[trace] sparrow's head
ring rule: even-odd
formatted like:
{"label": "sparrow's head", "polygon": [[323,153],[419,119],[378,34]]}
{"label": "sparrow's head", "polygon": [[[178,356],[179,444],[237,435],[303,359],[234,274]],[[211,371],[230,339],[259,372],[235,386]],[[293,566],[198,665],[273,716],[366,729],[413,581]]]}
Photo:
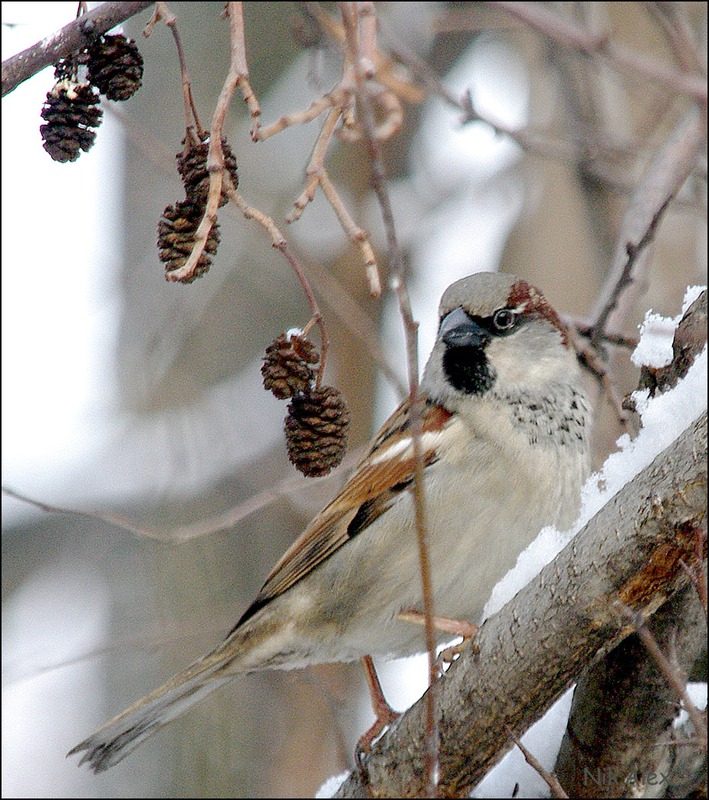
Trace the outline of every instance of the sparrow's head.
{"label": "sparrow's head", "polygon": [[579,373],[576,358],[569,345],[565,326],[541,292],[522,279],[512,275],[486,272],[472,275],[454,283],[444,292],[439,309],[440,322],[436,343],[424,371],[422,387],[429,396],[453,410],[465,396],[481,396],[492,390],[497,394],[542,393],[555,384],[577,384]]}

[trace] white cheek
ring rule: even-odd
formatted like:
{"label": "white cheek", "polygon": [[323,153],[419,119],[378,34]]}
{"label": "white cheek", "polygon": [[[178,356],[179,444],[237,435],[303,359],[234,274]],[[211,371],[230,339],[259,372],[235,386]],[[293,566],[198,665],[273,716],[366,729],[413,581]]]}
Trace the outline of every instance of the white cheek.
{"label": "white cheek", "polygon": [[565,348],[557,331],[541,329],[534,330],[531,326],[521,330],[515,335],[495,339],[490,342],[487,349],[487,356],[496,376],[496,383],[499,388],[523,387],[529,390],[542,389],[550,383],[559,381],[566,382],[576,374],[577,367],[575,360]]}
{"label": "white cheek", "polygon": [[487,351],[488,359],[494,371],[497,382],[507,385],[520,383],[528,379],[529,363],[528,355],[521,352],[521,348],[515,346],[513,342],[502,339],[490,341]]}

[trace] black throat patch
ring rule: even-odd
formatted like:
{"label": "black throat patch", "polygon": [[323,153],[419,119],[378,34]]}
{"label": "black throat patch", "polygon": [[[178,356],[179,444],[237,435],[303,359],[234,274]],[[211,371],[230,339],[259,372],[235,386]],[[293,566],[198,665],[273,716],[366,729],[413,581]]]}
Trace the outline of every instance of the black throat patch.
{"label": "black throat patch", "polygon": [[463,347],[447,347],[443,355],[443,369],[450,384],[456,389],[465,393],[478,395],[483,393],[491,387],[494,381],[494,376],[483,348],[474,346]]}

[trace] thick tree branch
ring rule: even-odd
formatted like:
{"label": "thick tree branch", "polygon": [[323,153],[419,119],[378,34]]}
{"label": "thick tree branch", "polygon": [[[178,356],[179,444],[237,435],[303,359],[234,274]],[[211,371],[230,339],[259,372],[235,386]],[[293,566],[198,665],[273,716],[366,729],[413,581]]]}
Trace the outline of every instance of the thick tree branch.
{"label": "thick tree branch", "polygon": [[153,4],[152,2],[106,2],[71,22],[55,33],[23,51],[5,60],[2,64],[2,97],[14,90],[18,85],[46,67],[51,65],[77,51],[87,44],[87,35],[93,36],[102,34]]}
{"label": "thick tree branch", "polygon": [[[707,476],[706,448],[707,418],[706,411],[682,435],[618,493],[597,514],[551,564],[498,613],[484,623],[472,649],[466,650],[441,680],[435,702],[441,739],[439,796],[460,796],[470,791],[511,746],[506,727],[520,737],[581,674],[587,666],[613,649],[634,630],[617,608],[618,600],[636,612],[651,615],[689,581],[681,562],[696,566],[696,530],[705,524]],[[373,750],[366,764],[372,796],[406,797],[419,796],[425,791],[425,701],[419,701],[391,728]],[[355,797],[363,794],[358,774],[350,776],[336,796]]]}
{"label": "thick tree branch", "polygon": [[[638,796],[634,793],[644,784],[666,784],[672,752],[666,746],[657,746],[670,727],[678,709],[678,695],[638,635],[633,633],[605,659],[591,668],[579,682],[575,691],[572,712],[554,771],[569,796],[594,798]],[[701,604],[692,585],[678,593],[655,614],[648,625],[663,653],[675,648],[679,657],[679,667],[686,676],[705,642],[705,622]]]}

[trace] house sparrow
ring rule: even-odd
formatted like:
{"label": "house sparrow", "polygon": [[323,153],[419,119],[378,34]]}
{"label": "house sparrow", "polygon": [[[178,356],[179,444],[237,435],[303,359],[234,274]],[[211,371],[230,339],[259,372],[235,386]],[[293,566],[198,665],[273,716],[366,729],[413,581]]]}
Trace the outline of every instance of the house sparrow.
{"label": "house sparrow", "polygon": [[[441,299],[439,331],[421,380],[425,507],[435,615],[477,623],[493,587],[544,525],[569,527],[578,513],[581,489],[589,470],[588,439],[590,412],[575,354],[568,341],[563,323],[541,293],[522,279],[506,274],[478,273],[451,284]],[[423,627],[404,620],[400,612],[422,611],[422,593],[413,496],[414,468],[411,407],[405,399],[383,426],[343,487],[277,563],[254,601],[221,644],[73,748],[98,773],[120,761],[135,747],[203,697],[238,674],[265,669],[291,669],[319,663],[352,661],[368,656],[399,657],[426,650]]]}

